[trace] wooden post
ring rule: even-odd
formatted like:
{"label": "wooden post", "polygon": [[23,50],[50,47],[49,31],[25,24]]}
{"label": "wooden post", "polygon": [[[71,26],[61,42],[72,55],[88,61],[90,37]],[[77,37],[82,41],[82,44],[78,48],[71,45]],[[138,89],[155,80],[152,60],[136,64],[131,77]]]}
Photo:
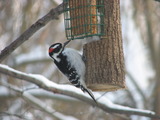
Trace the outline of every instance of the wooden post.
{"label": "wooden post", "polygon": [[102,36],[101,40],[85,44],[84,47],[84,55],[86,58],[86,67],[87,65],[86,72],[86,78],[85,80],[87,87],[94,91],[109,91],[116,90],[121,88],[125,88],[125,76],[124,63],[124,59],[122,43],[122,36],[120,18],[120,0],[106,0],[104,1],[105,7],[105,36]]}

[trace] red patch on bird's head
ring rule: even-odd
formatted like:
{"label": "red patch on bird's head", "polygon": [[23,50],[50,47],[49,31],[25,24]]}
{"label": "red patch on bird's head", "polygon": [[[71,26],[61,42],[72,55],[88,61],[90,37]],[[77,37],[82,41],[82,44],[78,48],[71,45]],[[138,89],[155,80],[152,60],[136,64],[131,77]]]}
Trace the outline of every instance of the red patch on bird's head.
{"label": "red patch on bird's head", "polygon": [[49,53],[52,53],[54,50],[54,48],[50,48],[49,51]]}

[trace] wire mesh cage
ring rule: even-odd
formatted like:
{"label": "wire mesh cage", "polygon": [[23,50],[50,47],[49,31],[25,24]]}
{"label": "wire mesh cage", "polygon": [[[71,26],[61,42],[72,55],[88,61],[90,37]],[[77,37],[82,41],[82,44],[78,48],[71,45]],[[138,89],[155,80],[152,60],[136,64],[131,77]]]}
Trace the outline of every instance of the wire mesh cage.
{"label": "wire mesh cage", "polygon": [[66,36],[68,40],[78,39],[82,39],[86,37],[96,36],[100,36],[104,35],[104,0],[65,0],[63,1],[68,3],[68,5],[64,6],[64,18],[65,26]]}

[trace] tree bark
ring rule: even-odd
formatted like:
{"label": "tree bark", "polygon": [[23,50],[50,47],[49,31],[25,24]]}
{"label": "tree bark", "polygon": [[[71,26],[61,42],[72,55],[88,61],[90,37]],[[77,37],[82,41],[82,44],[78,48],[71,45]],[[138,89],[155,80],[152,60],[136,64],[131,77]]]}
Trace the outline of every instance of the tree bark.
{"label": "tree bark", "polygon": [[105,35],[101,37],[101,40],[85,44],[84,47],[84,55],[86,58],[86,79],[85,79],[87,87],[93,90],[94,91],[109,91],[116,90],[121,88],[125,88],[125,78],[124,63],[124,59],[122,43],[122,36],[120,18],[120,0],[106,0],[104,1],[105,7],[105,22],[104,20],[105,26]]}

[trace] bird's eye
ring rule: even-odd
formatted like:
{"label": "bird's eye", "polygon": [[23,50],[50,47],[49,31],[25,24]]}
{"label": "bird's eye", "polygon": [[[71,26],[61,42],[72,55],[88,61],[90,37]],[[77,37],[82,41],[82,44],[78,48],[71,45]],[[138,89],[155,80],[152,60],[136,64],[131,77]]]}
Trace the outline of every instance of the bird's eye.
{"label": "bird's eye", "polygon": [[57,52],[61,51],[62,46],[61,45],[57,45],[56,47],[55,45],[54,53],[59,53]]}

